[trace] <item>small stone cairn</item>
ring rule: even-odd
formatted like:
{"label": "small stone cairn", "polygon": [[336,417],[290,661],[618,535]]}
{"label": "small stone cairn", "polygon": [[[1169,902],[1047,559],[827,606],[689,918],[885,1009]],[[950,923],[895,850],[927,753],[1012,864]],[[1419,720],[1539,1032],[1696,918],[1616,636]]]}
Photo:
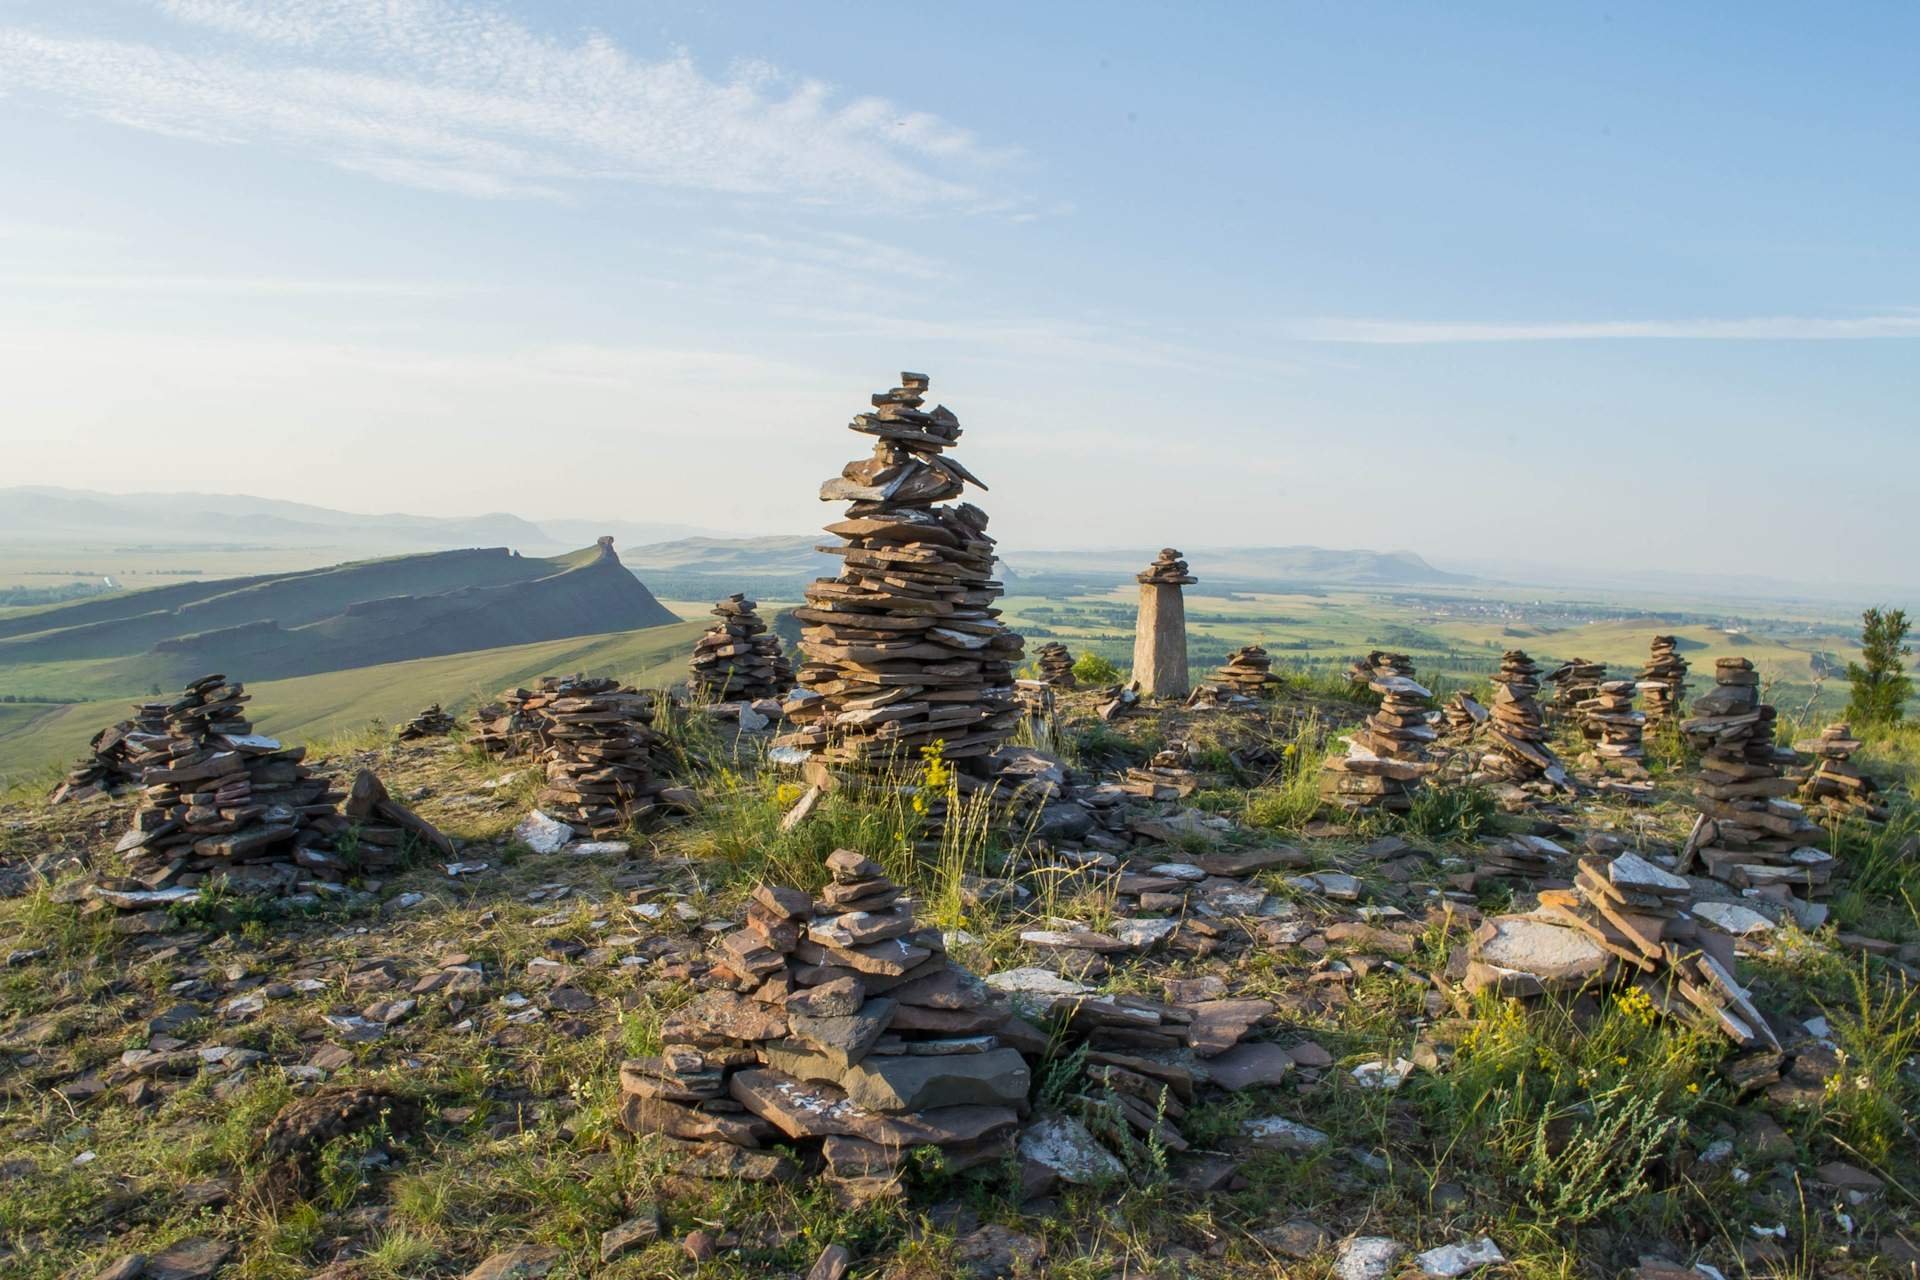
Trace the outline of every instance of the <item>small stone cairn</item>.
{"label": "small stone cairn", "polygon": [[1324,762],[1319,792],[1326,803],[1350,812],[1378,809],[1403,812],[1411,808],[1414,794],[1433,767],[1426,749],[1439,735],[1426,721],[1430,692],[1409,676],[1395,674],[1384,665],[1368,685],[1383,698],[1380,706],[1359,729],[1348,736],[1346,756],[1331,756]]}
{"label": "small stone cairn", "polygon": [[753,701],[781,696],[792,687],[792,672],[778,639],[758,615],[756,602],[737,592],[716,603],[711,612],[719,620],[697,642],[690,662],[692,687],[700,696],[715,702]]}
{"label": "small stone cairn", "polygon": [[1199,789],[1201,779],[1194,767],[1194,763],[1188,743],[1173,740],[1152,756],[1145,766],[1130,766],[1120,787],[1127,794],[1150,800],[1168,802],[1188,797]]}
{"label": "small stone cairn", "polygon": [[1365,657],[1350,664],[1347,673],[1349,682],[1355,685],[1369,685],[1381,674],[1401,676],[1410,679],[1415,678],[1415,665],[1408,655],[1373,649]]}
{"label": "small stone cairn", "polygon": [[396,731],[396,737],[404,742],[429,737],[439,737],[451,735],[457,727],[456,718],[445,712],[437,701],[408,721],[399,726]]}
{"label": "small stone cairn", "polygon": [[1140,587],[1132,676],[1142,695],[1182,700],[1191,692],[1187,658],[1187,643],[1183,587],[1198,582],[1176,548],[1164,548],[1147,568],[1135,575]]}
{"label": "small stone cairn", "polygon": [[1644,759],[1643,737],[1646,716],[1634,709],[1635,682],[1626,680],[1602,682],[1591,696],[1578,705],[1587,736],[1594,741],[1593,754],[1602,765],[1616,767],[1630,776],[1642,776],[1645,771],[1640,762]]}
{"label": "small stone cairn", "polygon": [[1074,661],[1065,644],[1058,641],[1049,641],[1038,646],[1034,653],[1039,682],[1056,688],[1077,689],[1077,679],[1074,673]]}
{"label": "small stone cairn", "polygon": [[1711,1025],[1744,1047],[1780,1049],[1778,1038],[1735,975],[1734,939],[1689,912],[1690,883],[1629,851],[1612,858],[1582,857],[1572,890],[1542,889],[1537,914],[1494,917],[1477,930],[1469,954],[1468,988],[1521,996],[1573,991],[1627,974],[1657,1009],[1669,1015]]}
{"label": "small stone cairn", "polygon": [[534,696],[521,703],[522,714],[537,717],[547,784],[536,798],[544,812],[601,839],[623,831],[630,822],[645,820],[678,795],[664,780],[654,758],[661,741],[651,726],[655,715],[653,697],[608,678],[547,678],[538,683]]}
{"label": "small stone cairn", "polygon": [[1813,814],[1826,821],[1860,818],[1873,822],[1886,822],[1889,812],[1877,799],[1878,787],[1876,782],[1851,763],[1851,757],[1864,744],[1854,736],[1848,723],[1828,725],[1817,737],[1796,742],[1793,750],[1815,756],[1813,767],[1798,772],[1800,783],[1798,797]]}
{"label": "small stone cairn", "polygon": [[[776,1180],[794,1176],[794,1164],[766,1147],[793,1144],[830,1179],[861,1189],[892,1181],[915,1146],[938,1146],[949,1170],[1010,1157],[1019,1120],[1027,1110],[1032,1075],[1022,1052],[1000,1038],[1017,1024],[1004,1000],[946,957],[939,930],[918,926],[901,890],[875,863],[847,849],[827,858],[830,881],[817,902],[803,891],[760,886],[751,897],[744,927],[720,939],[717,958],[699,981],[707,989],[665,1021],[662,1054],[621,1064],[622,1123],[637,1134],[657,1134],[678,1147],[677,1170],[699,1176]],[[1024,1044],[1038,1036],[1019,1023]]]}
{"label": "small stone cairn", "polygon": [[[132,740],[144,794],[131,828],[117,845],[131,879],[100,882],[91,893],[112,906],[137,910],[197,896],[197,886],[212,874],[221,874],[236,892],[285,893],[301,879],[333,884],[362,871],[385,871],[400,865],[409,844],[450,854],[453,846],[436,829],[393,800],[373,775],[362,770],[348,796],[304,764],[305,747],[284,748],[279,741],[256,733],[242,711],[249,698],[242,685],[216,673],[192,682],[164,711],[165,734],[141,734]],[[351,833],[351,859],[338,851]]]}
{"label": "small stone cairn", "polygon": [[1540,687],[1539,668],[1523,650],[1506,651],[1493,678],[1494,692],[1488,736],[1492,749],[1482,760],[1483,769],[1516,785],[1544,779],[1558,786],[1569,786],[1562,764],[1548,747],[1544,716],[1535,695]]}
{"label": "small stone cairn", "polygon": [[1689,663],[1679,654],[1677,637],[1670,635],[1656,635],[1652,641],[1649,661],[1638,677],[1648,726],[1657,727],[1679,719],[1683,714]]}
{"label": "small stone cairn", "polygon": [[1443,709],[1446,727],[1446,736],[1457,742],[1462,742],[1469,738],[1478,727],[1488,721],[1490,712],[1480,703],[1463,691],[1456,692]]}
{"label": "small stone cairn", "polygon": [[1585,714],[1584,704],[1595,697],[1606,676],[1605,664],[1593,663],[1581,658],[1576,658],[1564,664],[1546,677],[1546,681],[1554,686],[1555,694],[1551,706],[1552,714],[1576,725],[1589,740],[1595,740],[1599,734]]}
{"label": "small stone cairn", "polygon": [[849,429],[877,439],[870,457],[850,463],[820,488],[822,501],[849,501],[846,518],[825,528],[841,542],[820,549],[845,561],[839,577],[815,580],[795,615],[804,625],[798,686],[783,709],[798,728],[775,741],[776,750],[805,763],[811,783],[825,785],[836,767],[879,774],[940,740],[944,759],[974,770],[1012,733],[1020,714],[1013,693],[1013,671],[1022,653],[1022,639],[999,622],[1001,585],[994,577],[994,548],[985,513],[971,504],[941,505],[982,482],[945,453],[962,435],[958,418],[944,406],[923,410],[929,380],[925,374],[902,373],[900,386],[872,396],[873,412],[856,415]]}
{"label": "small stone cairn", "polygon": [[1698,858],[1711,876],[1740,888],[1795,890],[1810,899],[1827,895],[1835,858],[1804,843],[1819,831],[1791,797],[1799,785],[1783,774],[1783,766],[1794,763],[1793,753],[1774,744],[1776,709],[1760,701],[1758,672],[1746,658],[1721,658],[1715,663],[1716,688],[1694,701],[1693,716],[1680,725],[1689,742],[1704,754],[1696,803],[1702,816],[1686,846],[1680,868],[1685,873]]}
{"label": "small stone cairn", "polygon": [[1215,675],[1215,681],[1244,696],[1257,698],[1281,681],[1271,671],[1271,660],[1265,648],[1255,643],[1234,651]]}
{"label": "small stone cairn", "polygon": [[166,703],[143,703],[134,705],[135,717],[100,730],[89,742],[89,756],[74,765],[49,799],[50,804],[84,801],[102,795],[112,795],[138,781],[140,772],[131,762],[142,741],[167,734]]}

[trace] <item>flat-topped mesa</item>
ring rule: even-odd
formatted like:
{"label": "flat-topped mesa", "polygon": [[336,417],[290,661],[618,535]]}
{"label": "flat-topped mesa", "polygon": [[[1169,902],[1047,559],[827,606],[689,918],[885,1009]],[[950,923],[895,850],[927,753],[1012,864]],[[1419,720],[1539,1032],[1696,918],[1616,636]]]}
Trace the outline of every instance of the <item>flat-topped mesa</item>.
{"label": "flat-topped mesa", "polygon": [[142,740],[166,735],[166,703],[134,704],[135,717],[100,730],[89,742],[89,755],[72,766],[49,799],[50,804],[84,801],[102,795],[110,796],[139,781],[139,771],[132,762]]}
{"label": "flat-topped mesa", "polygon": [[1879,788],[1875,780],[1851,763],[1851,756],[1864,744],[1854,736],[1848,723],[1828,725],[1818,736],[1794,743],[1794,751],[1813,755],[1812,766],[1795,770],[1800,787],[1797,798],[1819,819],[1832,822],[1856,817],[1871,822],[1885,822],[1890,814],[1877,798]]}
{"label": "flat-topped mesa", "polygon": [[1775,745],[1776,709],[1760,700],[1759,674],[1746,658],[1721,658],[1715,664],[1716,687],[1693,702],[1693,715],[1679,726],[1689,741],[1703,756],[1696,805],[1702,815],[1682,855],[1681,871],[1690,870],[1697,859],[1711,876],[1740,888],[1782,897],[1791,892],[1811,899],[1828,895],[1836,858],[1809,843],[1818,840],[1818,829],[1791,797],[1800,785],[1782,772],[1796,761],[1791,750]]}
{"label": "flat-topped mesa", "polygon": [[1077,689],[1077,678],[1074,673],[1074,660],[1064,643],[1057,641],[1049,641],[1038,646],[1034,651],[1035,662],[1040,682],[1056,688]]}
{"label": "flat-topped mesa", "polygon": [[[451,841],[390,797],[372,773],[362,770],[347,795],[303,763],[306,751],[255,733],[242,708],[250,700],[241,684],[216,673],[193,682],[163,710],[164,732],[129,735],[128,742],[144,789],[141,806],[116,851],[125,857],[128,878],[102,879],[90,892],[115,907],[135,909],[192,896],[199,885],[217,873],[234,892],[285,895],[304,883],[336,884],[353,874],[396,868],[410,846],[451,855]],[[340,852],[346,842],[352,845],[351,857]]]}
{"label": "flat-topped mesa", "polygon": [[1282,682],[1271,671],[1271,658],[1262,646],[1255,644],[1235,650],[1215,675],[1215,682],[1226,686],[1238,693],[1251,697],[1259,697],[1271,687]]}
{"label": "flat-topped mesa", "polygon": [[1381,706],[1347,740],[1347,755],[1329,757],[1323,764],[1319,793],[1325,803],[1352,812],[1376,809],[1403,812],[1412,807],[1413,797],[1434,765],[1428,760],[1427,747],[1439,737],[1427,719],[1431,692],[1409,677],[1383,671],[1368,686],[1381,696]]}
{"label": "flat-topped mesa", "polygon": [[1597,739],[1597,731],[1591,726],[1584,713],[1583,704],[1594,697],[1606,676],[1605,665],[1576,658],[1565,663],[1544,678],[1555,687],[1555,693],[1550,709],[1553,715],[1574,722],[1589,740]]}
{"label": "flat-topped mesa", "polygon": [[797,686],[783,709],[797,728],[775,740],[775,747],[804,757],[810,781],[827,784],[836,768],[878,774],[940,741],[944,758],[973,773],[1008,738],[1020,717],[1012,686],[1023,640],[999,621],[1002,584],[994,579],[994,540],[986,534],[987,514],[968,502],[941,506],[980,481],[943,451],[959,440],[959,420],[943,405],[924,411],[927,376],[905,372],[898,387],[872,397],[874,412],[856,415],[849,429],[877,439],[870,457],[850,463],[820,488],[821,500],[850,502],[845,518],[825,527],[840,540],[818,550],[842,558],[843,572],[808,586],[805,605],[793,612],[803,625]]}
{"label": "flat-topped mesa", "polygon": [[1656,635],[1652,641],[1649,661],[1638,676],[1648,725],[1657,727],[1678,719],[1683,715],[1689,663],[1678,653],[1678,638],[1671,635]]}
{"label": "flat-topped mesa", "polygon": [[750,701],[781,696],[792,687],[792,673],[778,639],[758,615],[756,602],[737,592],[716,603],[711,612],[718,620],[696,643],[690,662],[692,689],[700,696],[715,702]]}
{"label": "flat-topped mesa", "polygon": [[1517,785],[1542,780],[1564,788],[1570,785],[1560,761],[1548,746],[1544,715],[1536,697],[1540,687],[1539,668],[1522,649],[1505,652],[1493,679],[1494,691],[1486,740],[1491,748],[1481,760],[1484,770]]}
{"label": "flat-topped mesa", "polygon": [[1132,678],[1143,695],[1184,700],[1190,693],[1183,587],[1198,582],[1177,550],[1164,547],[1154,561],[1136,576],[1140,589],[1132,672]]}

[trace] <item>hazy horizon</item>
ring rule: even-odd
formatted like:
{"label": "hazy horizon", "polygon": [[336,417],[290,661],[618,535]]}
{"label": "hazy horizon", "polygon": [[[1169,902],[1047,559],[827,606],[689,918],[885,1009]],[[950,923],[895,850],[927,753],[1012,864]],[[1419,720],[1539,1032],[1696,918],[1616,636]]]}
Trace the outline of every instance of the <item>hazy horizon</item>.
{"label": "hazy horizon", "polygon": [[127,492],[230,491],[348,510],[451,516],[548,511],[755,535],[809,532],[829,516],[814,490],[866,445],[841,426],[903,368],[924,370],[967,429],[957,455],[993,488],[977,498],[1007,546],[1317,546],[1412,551],[1436,565],[1509,560],[1612,573],[1726,574],[1808,583],[1910,584],[1920,435],[1919,133],[1905,65],[1920,11],[1753,8],[1717,15],[1638,5],[1592,14],[1531,9],[1198,11],[981,9],[861,14],[764,6],[466,3],[461,0],[0,0],[0,127],[12,197],[0,218],[1,483]]}

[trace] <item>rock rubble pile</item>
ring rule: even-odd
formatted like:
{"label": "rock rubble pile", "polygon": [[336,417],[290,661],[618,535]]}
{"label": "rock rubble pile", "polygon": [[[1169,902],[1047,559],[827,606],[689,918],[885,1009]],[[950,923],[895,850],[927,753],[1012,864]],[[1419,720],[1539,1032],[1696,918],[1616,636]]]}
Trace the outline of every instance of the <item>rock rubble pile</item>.
{"label": "rock rubble pile", "polygon": [[134,705],[134,717],[103,729],[90,740],[88,757],[76,763],[49,798],[51,804],[78,802],[102,795],[111,795],[139,781],[139,771],[132,762],[142,740],[164,736],[167,732],[166,703],[143,703]]}

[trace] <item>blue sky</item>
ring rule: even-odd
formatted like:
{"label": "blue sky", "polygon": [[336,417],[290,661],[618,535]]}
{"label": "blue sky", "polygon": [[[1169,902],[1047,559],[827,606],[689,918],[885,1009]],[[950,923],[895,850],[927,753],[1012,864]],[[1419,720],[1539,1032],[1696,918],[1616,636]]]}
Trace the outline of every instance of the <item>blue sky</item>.
{"label": "blue sky", "polygon": [[1910,77],[1920,15],[1912,6],[1372,6],[471,4],[461,0],[0,0],[0,483],[243,491],[357,509],[616,516],[761,532],[803,531],[825,518],[813,488],[861,448],[840,424],[900,368],[924,369],[969,429],[960,456],[995,487],[983,501],[1005,546],[1288,544],[1412,548],[1440,562],[1585,562],[1911,585],[1920,439],[1920,117]]}

